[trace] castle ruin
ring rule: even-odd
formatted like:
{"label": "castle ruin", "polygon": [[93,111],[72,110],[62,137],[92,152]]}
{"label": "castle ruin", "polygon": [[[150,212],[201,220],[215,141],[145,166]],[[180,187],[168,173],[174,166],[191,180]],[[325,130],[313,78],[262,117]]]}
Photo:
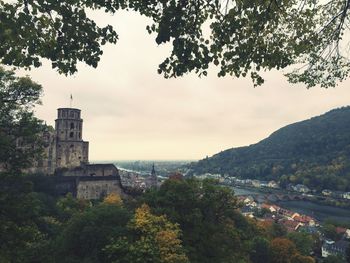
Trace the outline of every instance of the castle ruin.
{"label": "castle ruin", "polygon": [[67,108],[59,108],[58,111],[58,117],[55,121],[55,125],[56,137],[57,140],[56,145],[56,168],[69,168],[76,167],[80,166],[89,162],[88,156],[89,150],[89,142],[83,141],[82,139],[83,125],[83,121],[81,118],[81,112],[79,109]]}
{"label": "castle ruin", "polygon": [[59,108],[57,118],[55,121],[55,129],[49,128],[43,133],[44,147],[44,156],[39,160],[34,163],[32,168],[28,169],[27,172],[33,174],[39,174],[53,177],[58,195],[64,195],[70,192],[75,196],[79,198],[90,199],[100,199],[111,193],[116,193],[122,196],[125,194],[121,182],[118,170],[113,164],[89,164],[89,142],[83,140],[83,121],[81,117],[81,110],[73,108]]}

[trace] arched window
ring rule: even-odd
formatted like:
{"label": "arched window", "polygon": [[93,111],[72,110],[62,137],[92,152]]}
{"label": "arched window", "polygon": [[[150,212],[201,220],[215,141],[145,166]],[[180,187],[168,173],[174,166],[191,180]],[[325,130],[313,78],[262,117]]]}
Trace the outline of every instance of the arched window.
{"label": "arched window", "polygon": [[72,138],[73,138],[74,134],[73,132],[70,132],[69,137]]}
{"label": "arched window", "polygon": [[71,130],[74,129],[74,123],[72,123],[74,122],[70,123],[70,128]]}

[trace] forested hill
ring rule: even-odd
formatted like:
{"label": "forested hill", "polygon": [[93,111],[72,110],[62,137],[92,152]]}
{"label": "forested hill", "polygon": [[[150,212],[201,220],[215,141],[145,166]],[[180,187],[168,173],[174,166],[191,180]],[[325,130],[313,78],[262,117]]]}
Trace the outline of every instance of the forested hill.
{"label": "forested hill", "polygon": [[207,172],[225,174],[245,178],[253,178],[271,180],[279,180],[283,186],[290,182],[293,183],[302,183],[310,187],[318,189],[350,190],[350,106],[332,110],[323,115],[289,125],[278,130],[265,139],[256,144],[249,146],[229,149],[190,165],[194,173],[199,174]]}

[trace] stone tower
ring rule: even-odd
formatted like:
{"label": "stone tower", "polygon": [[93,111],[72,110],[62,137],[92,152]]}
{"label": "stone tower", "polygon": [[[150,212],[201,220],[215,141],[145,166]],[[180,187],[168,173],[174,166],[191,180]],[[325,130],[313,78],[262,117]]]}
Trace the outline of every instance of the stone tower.
{"label": "stone tower", "polygon": [[79,109],[69,108],[58,108],[58,116],[55,122],[56,140],[56,168],[71,168],[80,166],[88,163],[88,151],[89,143],[82,140],[82,135],[83,121],[81,118],[81,112]]}

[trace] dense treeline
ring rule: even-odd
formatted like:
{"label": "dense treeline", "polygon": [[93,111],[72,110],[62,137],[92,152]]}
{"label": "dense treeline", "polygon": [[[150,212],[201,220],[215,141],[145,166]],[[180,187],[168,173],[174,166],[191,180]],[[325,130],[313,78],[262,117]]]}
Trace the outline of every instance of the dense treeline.
{"label": "dense treeline", "polygon": [[256,144],[245,147],[228,149],[213,156],[191,164],[192,171],[197,174],[207,172],[225,174],[245,178],[268,180],[279,180],[283,187],[289,183],[301,183],[318,190],[327,189],[346,191],[350,191],[350,107],[344,107],[333,110],[323,115],[304,121],[292,124],[282,128],[275,132],[270,136]]}
{"label": "dense treeline", "polygon": [[261,223],[246,218],[238,212],[239,205],[231,189],[219,186],[214,180],[201,182],[194,179],[169,179],[158,189],[151,190],[137,197],[122,200],[119,196],[111,194],[102,200],[93,202],[75,199],[70,195],[63,197],[55,197],[42,192],[33,192],[33,183],[25,177],[9,180],[2,173],[1,180],[13,183],[12,191],[2,192],[0,202],[1,211],[0,224],[1,241],[0,250],[1,262],[70,262],[157,262],[161,263],[192,262],[282,262],[314,262],[313,258],[309,257],[314,245],[312,237],[302,233],[287,235],[284,229],[272,223]]}

